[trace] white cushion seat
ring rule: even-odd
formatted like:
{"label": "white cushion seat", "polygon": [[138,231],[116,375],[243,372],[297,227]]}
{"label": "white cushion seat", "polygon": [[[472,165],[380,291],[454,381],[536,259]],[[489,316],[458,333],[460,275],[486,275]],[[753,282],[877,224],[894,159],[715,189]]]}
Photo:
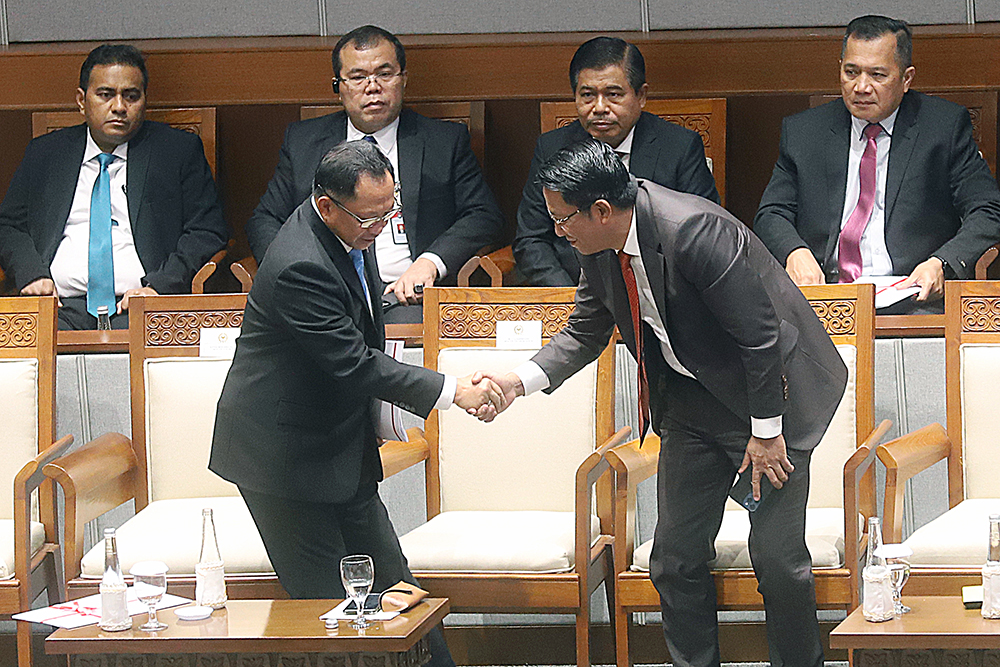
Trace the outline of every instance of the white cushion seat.
{"label": "white cushion seat", "polygon": [[[0,524],[0,579],[11,579],[15,576],[14,553],[14,521],[10,519],[1,519]],[[45,541],[45,533],[44,524],[32,520],[30,528],[30,550],[33,557],[41,549]]]}
{"label": "white cushion seat", "polygon": [[[572,571],[575,561],[574,534],[574,516],[572,512],[528,511],[444,511],[399,539],[411,570],[443,572],[502,572],[552,573]],[[591,536],[600,534],[599,518],[591,516]]]}
{"label": "white cushion seat", "polygon": [[[146,560],[160,560],[168,565],[170,575],[193,575],[200,551],[202,530],[202,508],[212,507],[217,535],[227,575],[238,574],[274,574],[273,570],[254,522],[242,497],[224,497],[171,499],[155,501],[127,521],[117,530],[117,542],[122,570],[126,573],[134,563]],[[100,578],[103,574],[105,556],[103,539],[86,554],[81,563],[83,577]]]}
{"label": "white cushion seat", "polygon": [[[838,508],[806,508],[806,543],[812,559],[813,568],[838,568],[844,565],[843,509]],[[721,528],[715,543],[716,558],[708,564],[712,570],[739,570],[752,569],[748,545],[750,529],[749,513],[741,509],[725,511]],[[648,571],[653,540],[649,540],[635,549],[631,569],[635,571]]]}
{"label": "white cushion seat", "polygon": [[989,515],[1000,513],[1000,499],[981,498],[964,500],[955,507],[913,532],[904,543],[913,550],[913,555],[908,559],[913,567],[925,566],[944,567],[978,567],[984,564],[987,556],[989,529]]}

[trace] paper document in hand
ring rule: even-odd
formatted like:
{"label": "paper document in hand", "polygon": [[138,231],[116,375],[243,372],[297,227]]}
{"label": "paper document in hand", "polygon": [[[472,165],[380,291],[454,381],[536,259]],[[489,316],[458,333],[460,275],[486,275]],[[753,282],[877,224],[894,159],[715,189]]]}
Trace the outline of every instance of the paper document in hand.
{"label": "paper document in hand", "polygon": [[875,306],[876,310],[888,307],[920,292],[920,286],[915,286],[899,289],[895,286],[906,280],[907,276],[861,276],[854,283],[875,284]]}
{"label": "paper document in hand", "polygon": [[[351,611],[347,611],[347,606],[352,603],[350,599],[346,599],[331,610],[320,616],[320,620],[354,620],[356,617],[356,613],[352,607]],[[389,612],[385,611],[371,612],[365,611],[365,619],[369,621],[385,621],[390,620],[398,616],[400,612],[396,611]]]}
{"label": "paper document in hand", "polygon": [[[402,409],[390,402],[379,401],[377,436],[384,440],[390,440],[408,442],[408,437],[402,423]],[[385,354],[402,363],[404,344],[402,340],[385,340]]]}
{"label": "paper document in hand", "polygon": [[[59,628],[70,629],[96,624],[101,620],[101,594],[95,594],[90,596],[14,615],[14,619],[24,621],[48,624]],[[148,612],[148,605],[138,600],[133,587],[129,587],[126,596],[129,616],[133,616]],[[158,610],[180,606],[192,602],[189,599],[165,593],[157,605]]]}

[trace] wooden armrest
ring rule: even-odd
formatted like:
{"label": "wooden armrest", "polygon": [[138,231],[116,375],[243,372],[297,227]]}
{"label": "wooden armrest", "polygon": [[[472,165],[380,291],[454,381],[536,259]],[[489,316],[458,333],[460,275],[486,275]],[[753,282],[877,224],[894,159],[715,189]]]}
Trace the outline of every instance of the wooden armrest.
{"label": "wooden armrest", "polygon": [[457,285],[460,287],[469,287],[469,280],[471,276],[476,270],[481,268],[489,277],[491,287],[503,287],[503,276],[501,271],[491,259],[487,256],[473,256],[462,266],[457,275]]}
{"label": "wooden armrest", "polygon": [[601,536],[596,549],[592,549],[591,517],[594,506],[594,487],[603,476],[611,471],[606,455],[613,448],[626,441],[631,432],[630,427],[623,427],[583,460],[578,468],[575,479],[575,555],[578,571],[583,572],[594,560],[603,557],[605,548],[612,545],[614,539],[610,536]]}
{"label": "wooden armrest", "polygon": [[952,445],[945,430],[940,424],[934,423],[877,447],[877,456],[886,468],[886,480],[884,502],[883,536],[886,543],[900,542],[902,535],[903,498],[906,481],[940,460],[948,458]]}
{"label": "wooden armrest", "polygon": [[506,246],[486,255],[486,258],[490,259],[495,266],[504,274],[509,274],[515,269],[515,262],[512,250],[512,246]]}
{"label": "wooden armrest", "polygon": [[104,513],[135,497],[135,476],[137,469],[137,461],[129,439],[119,433],[108,433],[88,443],[76,451],[47,463],[42,469],[45,476],[56,481],[63,488],[65,499],[65,516],[64,563],[67,579],[75,578],[80,573],[80,561],[83,557],[84,525]]}
{"label": "wooden armrest", "polygon": [[627,485],[633,488],[656,473],[660,448],[660,438],[653,433],[649,433],[641,443],[638,439],[627,442],[608,451],[606,455],[611,467],[615,470],[619,486]]}
{"label": "wooden armrest", "polygon": [[1000,254],[1000,244],[994,244],[984,252],[982,256],[976,262],[974,275],[976,280],[986,280],[989,267]]}
{"label": "wooden armrest", "polygon": [[384,477],[387,478],[429,458],[429,446],[421,429],[414,427],[406,430],[410,442],[394,441],[386,441],[380,448],[380,455],[382,463]]}
{"label": "wooden armrest", "polygon": [[192,280],[192,294],[204,294],[204,284],[210,276],[213,275],[219,265],[225,257],[227,253],[226,248],[213,255],[210,259],[195,275]]}
{"label": "wooden armrest", "polygon": [[253,284],[253,280],[257,271],[257,261],[251,256],[250,256],[234,262],[230,266],[230,270],[240,283],[243,292],[248,293]]}

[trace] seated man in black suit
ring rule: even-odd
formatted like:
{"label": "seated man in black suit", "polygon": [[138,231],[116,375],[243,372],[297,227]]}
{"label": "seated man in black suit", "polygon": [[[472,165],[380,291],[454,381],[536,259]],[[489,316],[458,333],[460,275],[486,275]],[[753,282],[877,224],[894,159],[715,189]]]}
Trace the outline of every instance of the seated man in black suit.
{"label": "seated man in black suit", "polygon": [[130,296],[189,292],[193,275],[215,253],[224,247],[229,234],[199,136],[144,119],[148,75],[142,54],[130,45],[103,45],[93,50],[82,65],[76,99],[86,123],[37,137],[29,145],[0,207],[0,263],[22,295],[56,295],[60,298],[59,321],[60,329],[96,329],[98,309],[106,306],[112,328],[128,328],[127,309]]}
{"label": "seated man in black suit", "polygon": [[707,166],[703,144],[698,134],[643,111],[648,91],[643,56],[636,46],[618,38],[596,37],[579,46],[570,64],[570,82],[574,93],[579,121],[539,136],[517,216],[517,231],[513,251],[518,270],[532,286],[576,286],[579,278],[580,262],[569,242],[555,234],[536,176],[541,165],[562,148],[591,136],[613,147],[632,174],[678,191],[699,195],[716,203],[720,201],[713,177]]}
{"label": "seated man in black suit", "polygon": [[880,16],[856,17],[846,28],[840,67],[841,99],[784,119],[778,160],[752,227],[798,285],[853,281],[862,276],[906,276],[898,287],[920,286],[914,301],[901,302],[895,312],[940,310],[941,304],[930,303],[941,298],[945,278],[972,279],[976,261],[987,248],[1000,239],[1000,191],[974,141],[969,113],[964,107],[910,90],[913,77],[911,32],[906,23]]}
{"label": "seated man in black suit", "polygon": [[[374,246],[385,294],[392,292],[400,304],[416,305],[422,301],[422,288],[446,278],[453,278],[464,263],[480,249],[498,241],[503,229],[503,217],[471,150],[469,133],[462,124],[430,119],[401,107],[407,78],[405,51],[396,36],[376,26],[362,26],[341,37],[333,51],[333,86],[346,110],[318,118],[289,124],[276,171],[246,227],[250,247],[258,263],[263,262],[266,250],[286,219],[311,193],[313,176],[322,156],[341,141],[363,139],[374,142],[389,159],[398,175],[402,212],[385,227]],[[421,321],[420,308],[387,310],[386,322]]]}

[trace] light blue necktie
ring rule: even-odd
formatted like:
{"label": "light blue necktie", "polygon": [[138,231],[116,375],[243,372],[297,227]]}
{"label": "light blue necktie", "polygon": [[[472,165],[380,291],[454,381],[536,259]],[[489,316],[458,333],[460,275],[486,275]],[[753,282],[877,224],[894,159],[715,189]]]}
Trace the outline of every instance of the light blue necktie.
{"label": "light blue necktie", "polygon": [[349,253],[361,283],[369,310],[371,313],[371,300],[368,285],[365,276],[363,252],[359,249],[351,249]]}
{"label": "light blue necktie", "polygon": [[113,154],[101,153],[96,157],[100,163],[100,170],[92,193],[90,217],[88,268],[87,311],[96,318],[99,306],[108,306],[108,314],[113,314],[115,310],[114,272],[111,233],[112,228],[109,164],[116,158]]}

